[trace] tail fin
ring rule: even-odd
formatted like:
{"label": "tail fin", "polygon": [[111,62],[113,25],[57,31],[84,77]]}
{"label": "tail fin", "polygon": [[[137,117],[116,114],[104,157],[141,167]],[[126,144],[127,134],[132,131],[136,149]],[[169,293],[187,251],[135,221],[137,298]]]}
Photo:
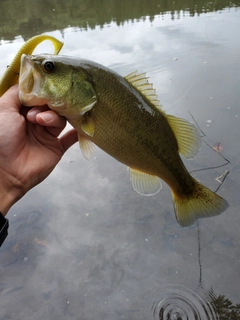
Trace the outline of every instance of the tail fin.
{"label": "tail fin", "polygon": [[186,197],[179,197],[172,193],[175,211],[177,221],[182,227],[186,227],[192,225],[197,219],[207,217],[215,216],[220,214],[225,211],[229,207],[228,202],[221,197],[210,190],[195,180],[195,185],[194,189],[192,193]]}

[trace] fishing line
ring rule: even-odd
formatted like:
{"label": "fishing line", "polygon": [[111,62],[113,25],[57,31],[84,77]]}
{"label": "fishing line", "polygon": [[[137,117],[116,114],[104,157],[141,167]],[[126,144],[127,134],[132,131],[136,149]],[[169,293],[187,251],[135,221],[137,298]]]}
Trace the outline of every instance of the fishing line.
{"label": "fishing line", "polygon": [[[203,171],[213,169],[220,168],[229,164],[231,162],[226,158],[218,151],[211,146],[203,139],[201,140],[212,150],[222,157],[226,162],[220,165],[208,167],[203,168],[190,171],[190,173]],[[224,172],[223,174],[216,178],[214,179],[220,184],[214,192],[216,193],[220,188],[226,178],[230,172],[231,168],[230,169]],[[198,129],[201,132],[202,136],[202,137],[206,137],[206,135],[203,131],[199,126],[193,115],[192,115],[189,110],[189,113]],[[240,163],[240,160],[239,161]]]}
{"label": "fishing line", "polygon": [[[182,96],[170,105],[171,108],[173,106],[183,99],[192,88],[195,84],[196,80],[195,78],[192,83]],[[210,15],[207,22],[205,29],[206,38],[210,43],[210,39],[208,35],[208,29],[210,22],[211,17],[212,19],[212,15]],[[205,51],[201,60],[202,65],[203,64],[208,51],[210,47],[210,44],[208,44],[208,45],[205,50]],[[215,6],[217,2],[217,0],[215,0],[212,7],[212,13],[214,10]],[[200,65],[199,68],[200,70]]]}
{"label": "fishing line", "polygon": [[201,252],[200,233],[199,221],[197,219],[198,238],[198,256],[199,272],[199,281],[198,285],[202,286],[202,271],[201,256]]}
{"label": "fishing line", "polygon": [[[190,173],[203,171],[207,170],[220,168],[230,163],[230,161],[226,158],[217,150],[216,150],[211,146],[203,139],[202,139],[205,144],[215,152],[219,154],[226,162],[220,165],[208,167],[191,171],[190,172]],[[227,176],[230,172],[230,170],[227,170],[227,171],[215,179],[215,180],[220,183],[219,187],[214,191],[217,192],[226,178]],[[192,88],[195,84],[196,80],[193,81],[193,82],[183,95],[176,101],[172,104],[169,106],[171,107],[183,99]],[[206,24],[205,29],[205,33],[207,41],[210,43],[209,30],[210,21],[212,17],[212,15],[210,15]],[[202,134],[202,137],[206,137],[206,135],[199,126],[193,115],[192,115],[190,111],[188,112],[191,116],[197,127]],[[203,64],[206,57],[210,47],[210,44],[208,44],[202,57],[201,61]],[[217,0],[215,0],[212,7],[212,12],[213,12],[217,2]]]}

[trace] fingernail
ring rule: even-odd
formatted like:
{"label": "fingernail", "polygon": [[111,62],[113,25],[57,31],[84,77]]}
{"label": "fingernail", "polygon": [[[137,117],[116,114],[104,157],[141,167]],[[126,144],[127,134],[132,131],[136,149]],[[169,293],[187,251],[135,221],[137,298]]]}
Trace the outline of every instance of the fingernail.
{"label": "fingernail", "polygon": [[39,117],[46,123],[47,123],[53,120],[53,115],[49,113],[41,113],[37,116]]}
{"label": "fingernail", "polygon": [[38,110],[32,109],[34,110],[30,110],[27,115],[29,120],[35,121],[33,120],[35,120],[37,115],[39,112]]}

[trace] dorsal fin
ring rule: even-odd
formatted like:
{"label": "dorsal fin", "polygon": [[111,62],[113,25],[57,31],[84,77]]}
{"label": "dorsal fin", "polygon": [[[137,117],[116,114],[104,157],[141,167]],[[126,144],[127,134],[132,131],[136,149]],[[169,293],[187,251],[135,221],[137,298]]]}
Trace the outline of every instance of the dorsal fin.
{"label": "dorsal fin", "polygon": [[138,74],[137,71],[135,71],[124,77],[126,81],[130,84],[148,99],[159,111],[164,112],[156,94],[156,90],[154,89],[152,84],[148,82],[148,77],[146,77],[146,73],[144,73]]}
{"label": "dorsal fin", "polygon": [[199,132],[197,128],[192,124],[186,120],[171,115],[165,114],[165,116],[169,124],[172,129],[177,140],[178,146],[178,150],[185,158],[190,159],[194,158],[197,154],[201,146],[202,140]]}

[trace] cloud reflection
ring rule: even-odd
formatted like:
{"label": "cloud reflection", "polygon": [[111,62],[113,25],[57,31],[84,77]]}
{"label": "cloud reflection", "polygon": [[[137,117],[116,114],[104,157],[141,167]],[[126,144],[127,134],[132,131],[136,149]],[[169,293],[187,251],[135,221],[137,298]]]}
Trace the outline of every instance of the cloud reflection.
{"label": "cloud reflection", "polygon": [[[84,160],[77,143],[65,155],[50,177],[30,192],[14,206],[9,215],[11,227],[7,241],[1,249],[0,317],[26,319],[117,319],[148,319],[151,315],[149,309],[157,295],[149,296],[149,290],[155,286],[166,288],[168,283],[183,284],[192,289],[198,275],[197,256],[196,225],[186,230],[178,227],[174,216],[169,189],[165,185],[156,197],[142,197],[133,192],[126,168],[97,148],[90,161]],[[210,140],[218,141],[223,135],[224,150],[234,166],[239,159],[239,117],[235,117],[239,112],[239,64],[237,52],[239,45],[239,12],[229,11],[193,18],[188,16],[181,20],[172,20],[170,14],[166,14],[163,19],[157,15],[153,21],[149,19],[126,23],[119,27],[114,21],[103,27],[86,31],[71,27],[50,33],[65,42],[63,54],[89,58],[112,68],[124,76],[136,69],[147,73],[159,94],[160,101],[168,112],[187,118],[190,109]],[[225,197],[233,203],[227,214],[201,222],[206,281],[219,292],[223,292],[237,300],[240,291],[235,282],[239,275],[239,198],[237,194],[239,177],[239,164],[235,166],[221,190]],[[22,37],[11,43],[4,43],[0,49],[1,74],[23,42]],[[219,160],[203,148],[194,162],[187,161],[187,168],[202,168]],[[222,174],[221,170],[202,173],[197,177],[214,189],[216,183],[213,178]],[[52,48],[45,43],[39,50],[51,52]],[[207,119],[214,119],[210,127],[205,126]],[[148,292],[142,300],[143,292]],[[225,283],[219,281],[220,276]]]}

